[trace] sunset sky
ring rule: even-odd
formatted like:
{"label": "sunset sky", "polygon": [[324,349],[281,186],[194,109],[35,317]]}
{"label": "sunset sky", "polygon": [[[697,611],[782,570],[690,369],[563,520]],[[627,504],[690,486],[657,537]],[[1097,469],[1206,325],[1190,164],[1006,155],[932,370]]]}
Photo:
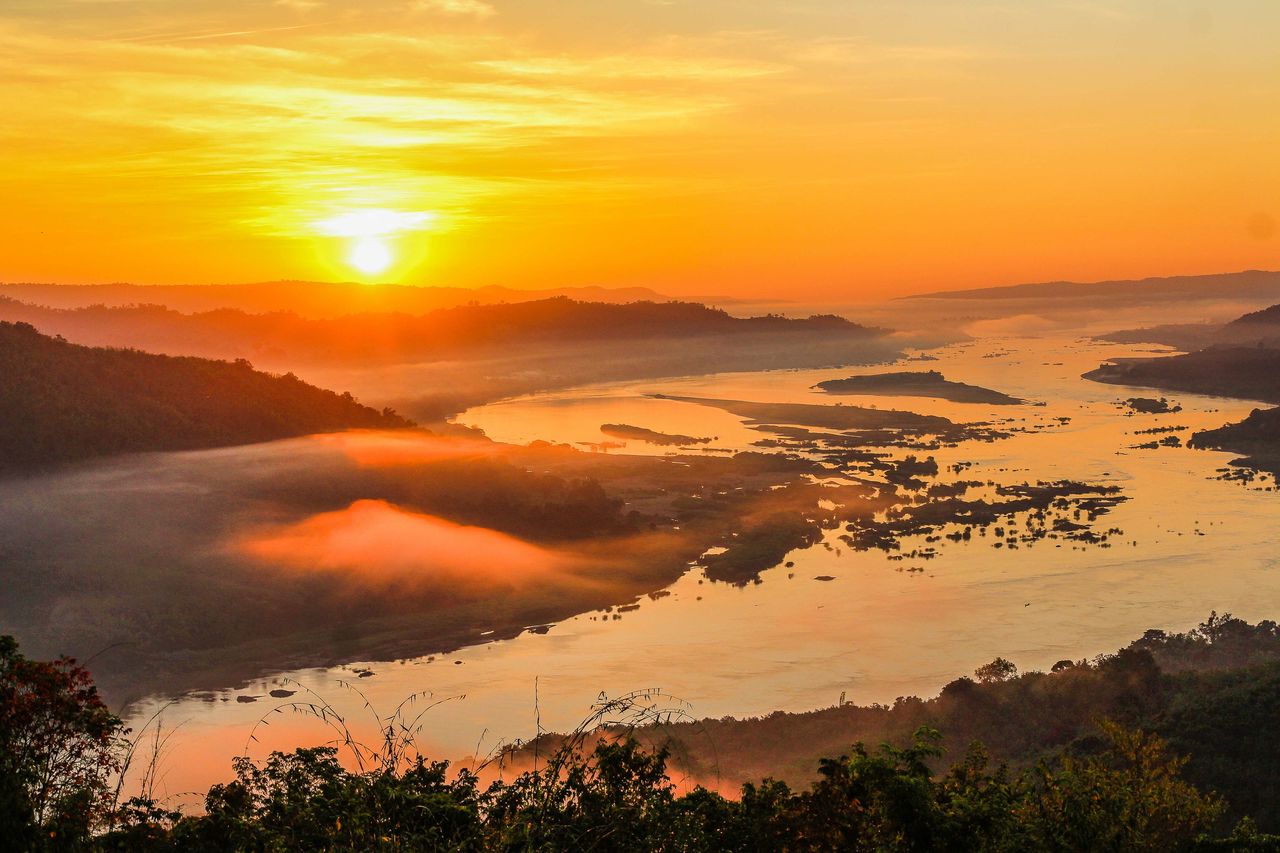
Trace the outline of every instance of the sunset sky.
{"label": "sunset sky", "polygon": [[0,5],[0,281],[232,282],[288,278],[476,286],[647,285],[671,294],[864,298],[943,288],[1064,278],[1080,280],[1280,267],[1280,2],[1267,0],[439,0],[4,0]]}

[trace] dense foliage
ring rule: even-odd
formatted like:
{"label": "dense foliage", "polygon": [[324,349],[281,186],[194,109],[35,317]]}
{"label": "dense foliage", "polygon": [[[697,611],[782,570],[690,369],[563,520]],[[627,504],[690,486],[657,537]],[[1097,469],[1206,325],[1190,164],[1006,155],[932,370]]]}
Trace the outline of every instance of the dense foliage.
{"label": "dense foliage", "polygon": [[81,838],[108,819],[112,806],[109,778],[122,769],[123,751],[121,722],[104,706],[86,669],[67,658],[51,662],[30,661],[20,654],[14,638],[0,635],[0,845],[15,850],[39,848],[47,839],[50,846],[61,849],[65,838]]}
{"label": "dense foliage", "polygon": [[358,404],[351,396],[316,388],[291,375],[274,376],[254,370],[248,363],[155,355],[131,350],[87,348],[41,334],[28,324],[0,323],[0,471],[129,451],[194,449],[251,443],[337,429],[402,427],[410,424],[389,410],[379,411]]}
{"label": "dense foliage", "polygon": [[[1048,672],[1017,673],[1013,662],[999,658],[978,669],[974,676],[955,679],[933,698],[901,697],[890,705],[840,705],[803,713],[778,712],[752,719],[707,719],[664,726],[660,733],[643,733],[650,743],[668,745],[679,770],[703,778],[715,772],[735,781],[770,775],[796,785],[808,783],[815,762],[854,741],[904,743],[922,726],[942,731],[949,755],[961,752],[972,742],[982,742],[996,759],[1021,772],[1050,754],[1096,748],[1098,719],[1110,719],[1129,728],[1153,732],[1167,739],[1175,751],[1190,758],[1182,774],[1199,787],[1223,795],[1230,821],[1252,815],[1263,830],[1280,833],[1280,786],[1272,779],[1280,762],[1280,735],[1274,734],[1274,721],[1280,713],[1280,627],[1268,620],[1252,625],[1228,615],[1214,615],[1193,630],[1179,633],[1151,631],[1118,652],[1086,661],[1061,660]],[[945,770],[945,762],[933,761],[935,771]]]}
{"label": "dense foliage", "polygon": [[[609,727],[608,736],[589,739],[585,729],[515,777],[483,785],[475,773],[416,755],[409,728],[389,723],[384,746],[374,749],[346,744],[357,760],[342,762],[335,746],[303,748],[255,762],[244,756],[234,760],[235,780],[210,788],[201,815],[169,810],[149,793],[113,806],[109,781],[131,758],[117,720],[102,707],[84,670],[68,660],[45,663],[24,660],[9,637],[0,642],[0,734],[4,735],[0,783],[0,828],[13,850],[296,850],[901,851],[1079,851],[1280,850],[1280,837],[1262,835],[1250,820],[1223,820],[1229,803],[1188,779],[1189,761],[1215,761],[1250,775],[1248,753],[1280,707],[1275,671],[1240,668],[1208,674],[1191,668],[1182,677],[1223,681],[1225,688],[1195,697],[1185,690],[1167,740],[1159,735],[1100,719],[1089,735],[1017,772],[994,762],[976,741],[949,768],[939,769],[942,737],[925,725],[903,746],[871,750],[859,743],[843,755],[819,761],[816,780],[799,790],[773,779],[744,785],[735,799],[698,787],[681,791],[670,780],[667,749],[643,747],[632,728]],[[1018,682],[1011,663],[999,659],[983,670],[979,692]],[[1276,789],[1268,773],[1247,779],[1262,791],[1254,806],[1263,816],[1275,810]],[[1225,702],[1242,713],[1233,730],[1213,731],[1214,704]],[[1249,644],[1232,620],[1210,620],[1234,636],[1238,653]],[[1269,715],[1250,715],[1257,703],[1243,696],[1260,691],[1270,698]],[[1251,639],[1275,642],[1274,625]],[[1194,655],[1197,639],[1180,634]],[[1139,642],[1159,643],[1155,631]],[[1148,648],[1131,653],[1154,660]]]}
{"label": "dense foliage", "polygon": [[204,816],[190,817],[136,808],[131,822],[97,840],[106,849],[191,850],[401,849],[430,850],[771,851],[1190,850],[1214,823],[1221,805],[1177,777],[1181,760],[1169,756],[1158,737],[1107,726],[1108,748],[1086,758],[1061,757],[1017,779],[990,765],[978,746],[945,775],[935,777],[923,759],[937,753],[935,731],[921,730],[911,746],[870,751],[858,744],[850,754],[822,761],[818,780],[805,792],[771,781],[745,786],[739,799],[728,799],[701,788],[680,795],[666,778],[666,754],[642,750],[631,738],[600,744],[589,756],[569,758],[484,789],[466,772],[451,778],[446,764],[417,761],[400,773],[382,770],[359,774],[343,770],[331,747],[274,755],[262,765],[238,759],[236,781],[210,790]]}

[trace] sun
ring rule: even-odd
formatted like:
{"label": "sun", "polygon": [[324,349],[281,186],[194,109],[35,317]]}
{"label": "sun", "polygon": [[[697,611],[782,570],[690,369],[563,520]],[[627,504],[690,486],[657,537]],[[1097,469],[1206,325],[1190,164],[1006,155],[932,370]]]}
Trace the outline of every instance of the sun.
{"label": "sun", "polygon": [[353,240],[345,260],[354,269],[366,275],[377,275],[387,270],[392,264],[394,259],[392,249],[386,241],[377,237],[368,236]]}
{"label": "sun", "polygon": [[438,219],[435,211],[406,211],[381,208],[356,208],[310,223],[314,231],[325,236],[343,238],[346,243],[344,261],[347,266],[364,276],[377,276],[387,271],[400,261],[394,248],[399,238],[410,232],[429,231]]}

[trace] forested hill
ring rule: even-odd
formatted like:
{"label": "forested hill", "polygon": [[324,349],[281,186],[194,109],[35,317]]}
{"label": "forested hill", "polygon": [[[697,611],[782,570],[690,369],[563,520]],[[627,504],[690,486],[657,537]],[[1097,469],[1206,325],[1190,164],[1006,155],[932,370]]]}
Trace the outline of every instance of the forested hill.
{"label": "forested hill", "polygon": [[345,428],[388,428],[412,425],[388,409],[381,412],[357,403],[349,394],[339,394],[309,385],[291,375],[275,376],[254,370],[248,363],[153,355],[132,350],[89,348],[43,335],[27,323],[0,323],[0,472],[132,451],[196,449],[243,444]]}

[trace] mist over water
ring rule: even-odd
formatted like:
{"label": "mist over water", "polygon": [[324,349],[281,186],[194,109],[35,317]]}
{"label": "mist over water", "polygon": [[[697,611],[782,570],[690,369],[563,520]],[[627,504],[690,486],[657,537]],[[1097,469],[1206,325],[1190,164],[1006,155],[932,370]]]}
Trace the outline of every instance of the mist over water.
{"label": "mist over water", "polygon": [[1280,1],[1051,0],[1029,3],[670,0],[0,0],[0,101],[4,106],[0,273],[0,849],[39,849],[984,849],[1280,850],[1280,563],[1274,543],[1280,494],[1280,73]]}
{"label": "mist over water", "polygon": [[[384,713],[416,690],[454,698],[432,709],[421,747],[442,758],[482,756],[502,742],[534,735],[536,706],[544,730],[572,728],[596,697],[655,685],[691,703],[695,716],[748,715],[828,706],[838,701],[889,702],[902,695],[932,695],[945,683],[999,654],[1028,670],[1112,650],[1149,628],[1186,629],[1215,609],[1251,619],[1273,615],[1280,601],[1268,535],[1274,519],[1274,493],[1215,478],[1230,455],[1177,447],[1140,448],[1147,430],[1174,427],[1179,436],[1241,418],[1253,408],[1250,403],[1188,394],[1168,395],[1183,407],[1176,414],[1136,415],[1118,402],[1141,391],[1083,381],[1080,374],[1111,358],[1150,352],[1151,348],[1098,343],[1076,333],[1049,333],[1034,337],[990,337],[933,351],[936,362],[886,364],[871,371],[938,369],[950,380],[984,386],[1043,405],[991,406],[912,397],[843,397],[848,404],[935,414],[1015,430],[1008,438],[932,450],[946,481],[960,478],[1002,484],[1073,480],[1119,487],[1126,498],[1098,522],[1116,531],[1103,545],[1047,539],[999,548],[989,538],[949,541],[959,525],[902,540],[901,552],[937,551],[933,557],[903,560],[881,550],[855,551],[834,531],[742,587],[710,581],[699,567],[630,606],[596,609],[505,639],[475,641],[449,654],[289,672],[181,700],[163,713],[169,725],[179,725],[167,783],[171,791],[198,790],[227,775],[226,756],[242,752],[253,724],[279,703],[270,690],[315,691],[368,733],[376,725],[364,702]],[[831,368],[618,383],[513,399],[469,410],[455,419],[501,442],[600,443],[602,423],[630,424],[661,432],[714,438],[709,445],[657,448],[631,440],[611,453],[673,454],[672,460],[751,448],[767,435],[720,409],[650,395],[833,405],[842,401],[813,391],[815,383],[866,370]],[[365,501],[289,522],[252,540],[256,555],[286,565],[354,565],[369,557],[392,573],[420,558],[413,543],[421,522],[390,505]],[[287,714],[256,734],[249,755],[326,739],[316,721]],[[529,561],[544,569],[536,546],[502,540],[476,549],[519,566]],[[466,552],[470,534],[451,529],[442,553]],[[146,720],[166,700],[152,699],[132,707],[134,721]],[[445,557],[445,571],[466,573],[465,558]],[[395,467],[384,446],[373,462],[381,471]],[[378,544],[365,550],[362,537],[369,531]],[[331,448],[339,436],[308,445]]]}

